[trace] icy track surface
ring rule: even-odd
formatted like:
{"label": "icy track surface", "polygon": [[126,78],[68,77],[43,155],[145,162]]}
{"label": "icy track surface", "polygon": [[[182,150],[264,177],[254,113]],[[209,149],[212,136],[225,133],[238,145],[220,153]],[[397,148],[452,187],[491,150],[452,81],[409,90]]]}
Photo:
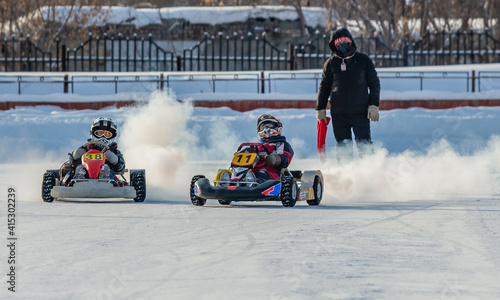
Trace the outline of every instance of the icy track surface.
{"label": "icy track surface", "polygon": [[[21,200],[17,207],[17,283],[15,295],[8,290],[4,279],[0,293],[3,299],[352,299],[494,299],[500,297],[498,282],[500,274],[499,197],[495,195],[465,195],[451,199],[445,195],[431,199],[425,195],[405,201],[341,201],[333,206],[332,198],[326,198],[319,207],[311,207],[301,201],[293,208],[285,208],[278,202],[239,203],[229,206],[222,206],[210,199],[205,207],[194,207],[189,200],[185,183],[186,195],[167,195],[141,203],[117,200],[103,201],[59,201],[44,203],[25,186],[19,185],[17,195]],[[20,165],[0,165],[1,174],[15,174],[27,166]],[[186,166],[185,175],[201,169],[213,169],[213,162]],[[0,251],[2,274],[7,274],[7,248]],[[6,204],[6,186],[2,185],[2,203]],[[2,207],[1,221],[6,225],[6,214]],[[2,240],[6,242],[6,230],[2,230]],[[310,161],[299,162],[297,166],[306,166]]]}
{"label": "icy track surface", "polygon": [[[277,202],[241,204],[222,206],[210,200],[205,207],[193,207],[186,197],[149,201],[141,204],[125,201],[94,202],[60,201],[45,203],[38,201],[20,202],[18,206],[18,275],[16,293],[9,293],[4,279],[0,293],[3,299],[494,299],[500,297],[498,281],[500,274],[499,197],[478,197],[448,200],[415,200],[403,202],[345,203],[334,206],[309,207],[303,202],[292,208],[284,208]],[[3,275],[6,271],[6,248],[1,250]],[[1,218],[5,224],[4,212]]]}

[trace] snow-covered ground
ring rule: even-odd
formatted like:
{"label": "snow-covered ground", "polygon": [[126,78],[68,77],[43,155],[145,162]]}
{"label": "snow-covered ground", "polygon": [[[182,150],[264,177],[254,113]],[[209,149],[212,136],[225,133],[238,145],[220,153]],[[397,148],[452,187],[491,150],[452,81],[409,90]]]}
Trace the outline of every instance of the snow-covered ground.
{"label": "snow-covered ground", "polygon": [[[0,225],[0,239],[8,246],[7,188],[16,189],[16,293],[8,291],[10,248],[5,246],[0,249],[0,272],[3,276],[0,293],[2,299],[394,299],[494,299],[500,297],[499,210],[500,186],[500,107],[466,107],[444,110],[411,109],[382,111],[380,123],[372,123],[372,135],[377,147],[374,153],[343,164],[337,162],[331,127],[327,138],[328,160],[322,166],[317,158],[315,111],[306,109],[269,110],[263,109],[243,113],[224,108],[194,108],[189,102],[179,103],[162,94],[152,94],[148,104],[142,107],[99,110],[67,111],[54,107],[24,107],[0,112]],[[296,152],[290,169],[321,169],[325,177],[325,194],[320,207],[310,207],[300,202],[293,208],[284,208],[279,202],[257,203],[237,203],[231,206],[221,206],[214,200],[202,208],[190,204],[188,190],[191,177],[201,173],[212,179],[218,169],[227,167],[234,151],[241,141],[257,141],[255,129],[257,116],[266,112],[274,114],[284,122],[284,132]],[[59,201],[44,204],[39,196],[43,170],[58,168],[72,150],[86,140],[92,118],[107,115],[116,120],[120,129],[118,141],[126,159],[128,168],[146,168],[148,197],[144,204],[118,200],[104,201]]]}

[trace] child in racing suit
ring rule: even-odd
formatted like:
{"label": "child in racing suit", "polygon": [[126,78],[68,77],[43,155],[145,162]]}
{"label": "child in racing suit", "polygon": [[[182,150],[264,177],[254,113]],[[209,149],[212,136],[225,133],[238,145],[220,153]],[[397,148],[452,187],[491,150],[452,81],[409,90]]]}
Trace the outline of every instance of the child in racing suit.
{"label": "child in racing suit", "polygon": [[281,135],[283,126],[279,119],[269,114],[264,114],[258,118],[257,127],[257,131],[262,143],[258,148],[259,155],[264,157],[264,159],[260,160],[253,169],[255,173],[258,184],[268,180],[279,180],[281,170],[288,167],[294,154],[293,150],[290,144],[286,141],[286,137]]}
{"label": "child in racing suit", "polygon": [[[90,132],[91,138],[86,141],[96,141],[108,145],[109,149],[104,152],[106,159],[106,163],[102,166],[99,174],[99,178],[115,179],[116,173],[122,172],[125,168],[125,162],[122,154],[117,148],[117,143],[114,141],[117,135],[117,127],[114,121],[109,118],[100,117],[94,120],[91,126]],[[64,172],[64,167],[67,174],[69,168],[73,170],[74,174],[73,178],[78,179],[89,178],[86,170],[81,163],[81,158],[88,150],[95,149],[101,151],[103,147],[96,144],[90,144],[84,147],[83,145],[75,149],[69,156],[69,160],[68,165],[63,165],[61,172],[61,179]],[[66,177],[63,182],[69,181],[71,179]]]}

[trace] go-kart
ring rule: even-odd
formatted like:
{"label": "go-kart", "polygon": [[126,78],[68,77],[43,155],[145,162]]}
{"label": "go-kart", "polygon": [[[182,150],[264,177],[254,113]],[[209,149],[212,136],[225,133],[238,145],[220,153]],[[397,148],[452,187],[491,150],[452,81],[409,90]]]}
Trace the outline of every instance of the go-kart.
{"label": "go-kart", "polygon": [[105,151],[109,149],[109,146],[99,141],[89,141],[82,146],[85,147],[92,144],[101,146],[103,150],[92,149],[82,155],[81,162],[87,172],[87,178],[81,179],[77,179],[73,178],[72,169],[67,161],[59,170],[48,170],[43,174],[42,191],[42,198],[44,202],[51,202],[60,198],[119,198],[132,199],[136,202],[144,202],[146,195],[146,186],[145,171],[142,169],[130,170],[130,185],[126,180],[124,175],[128,170],[116,174],[115,179],[109,179],[99,178],[100,171],[106,160]]}
{"label": "go-kart", "polygon": [[268,180],[259,184],[253,171],[252,170],[260,159],[264,159],[264,156],[258,152],[257,147],[261,143],[244,143],[239,146],[237,151],[234,155],[229,169],[223,169],[218,171],[212,185],[209,180],[203,175],[196,175],[192,178],[190,186],[190,198],[194,206],[201,206],[205,205],[208,199],[217,199],[221,205],[229,205],[234,201],[281,201],[283,206],[287,207],[291,207],[295,206],[296,202],[305,200],[310,205],[319,205],[322,199],[323,185],[323,176],[320,170],[300,171],[290,171],[286,168],[282,169],[280,176],[280,180]]}

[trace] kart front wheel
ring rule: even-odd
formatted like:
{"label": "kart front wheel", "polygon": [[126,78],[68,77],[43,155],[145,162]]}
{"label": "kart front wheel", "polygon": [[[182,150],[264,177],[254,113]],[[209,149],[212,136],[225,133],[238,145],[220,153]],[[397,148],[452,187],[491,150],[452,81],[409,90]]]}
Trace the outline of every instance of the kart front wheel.
{"label": "kart front wheel", "polygon": [[323,190],[322,183],[322,182],[319,176],[315,176],[314,182],[313,185],[314,195],[314,199],[312,200],[307,200],[307,203],[311,206],[315,206],[319,205],[322,199]]}
{"label": "kart front wheel", "polygon": [[134,188],[136,191],[136,198],[134,198],[135,203],[136,202],[144,202],[144,201],[146,197],[146,181],[144,172],[134,172],[131,176],[131,184]]}
{"label": "kart front wheel", "polygon": [[52,188],[56,185],[56,178],[53,172],[46,172],[43,177],[42,186],[42,198],[44,202],[53,202],[54,198],[53,196],[52,198],[51,192]]}
{"label": "kart front wheel", "polygon": [[281,201],[283,206],[286,207],[294,207],[296,203],[297,200],[298,188],[297,184],[294,178],[290,176],[285,176],[287,177],[283,177],[282,184],[282,190],[280,196]]}
{"label": "kart front wheel", "polygon": [[195,194],[195,184],[199,179],[204,178],[206,177],[202,175],[195,175],[192,179],[190,186],[190,198],[192,202],[193,205],[197,206],[201,206],[205,205],[207,200],[200,197],[197,197]]}

